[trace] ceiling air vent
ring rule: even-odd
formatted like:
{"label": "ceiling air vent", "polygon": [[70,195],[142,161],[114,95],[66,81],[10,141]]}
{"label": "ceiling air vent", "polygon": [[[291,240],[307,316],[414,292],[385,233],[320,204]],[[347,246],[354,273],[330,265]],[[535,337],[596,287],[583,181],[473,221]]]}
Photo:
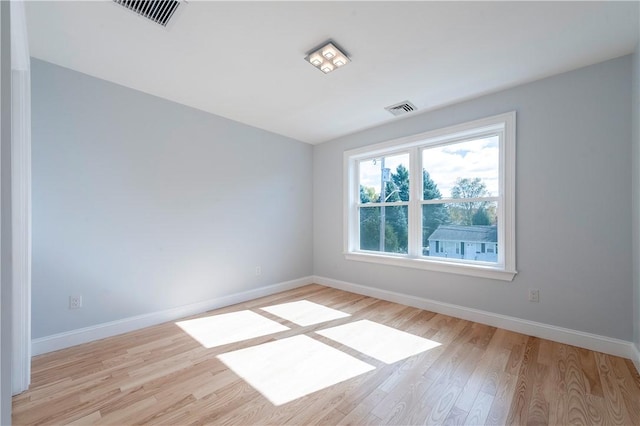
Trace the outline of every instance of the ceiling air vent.
{"label": "ceiling air vent", "polygon": [[180,5],[180,0],[112,0],[116,3],[136,13],[141,16],[165,27]]}
{"label": "ceiling air vent", "polygon": [[395,116],[401,115],[417,110],[416,106],[411,103],[412,102],[407,101],[403,101],[403,102],[386,107],[384,108]]}

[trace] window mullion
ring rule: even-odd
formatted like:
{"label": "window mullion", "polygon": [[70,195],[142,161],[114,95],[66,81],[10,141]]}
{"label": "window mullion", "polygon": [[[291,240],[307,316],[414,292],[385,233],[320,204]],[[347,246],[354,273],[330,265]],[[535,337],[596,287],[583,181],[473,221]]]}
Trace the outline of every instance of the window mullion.
{"label": "window mullion", "polygon": [[410,160],[410,201],[408,209],[409,222],[408,225],[408,254],[412,257],[416,257],[421,255],[422,238],[421,219],[421,214],[422,184],[422,171],[421,161],[419,153],[420,151],[418,147],[414,147],[409,150]]}
{"label": "window mullion", "polygon": [[348,226],[348,232],[347,241],[345,241],[345,251],[349,252],[354,250],[359,249],[360,233],[359,219],[360,215],[360,210],[357,204],[359,201],[359,184],[358,180],[359,170],[359,166],[358,162],[351,159],[348,160],[352,163],[349,167],[349,174],[347,177],[347,184],[351,184],[348,190],[346,203],[347,207],[347,216],[345,222],[345,226]]}
{"label": "window mullion", "polygon": [[389,202],[381,203],[377,202],[365,203],[356,203],[356,207],[360,208],[361,207],[390,207],[403,206],[407,206],[411,203],[409,202],[405,202],[402,201],[398,202]]}
{"label": "window mullion", "polygon": [[466,198],[447,198],[427,200],[422,200],[420,203],[424,205],[429,204],[458,204],[480,202],[499,202],[503,199],[498,196],[486,196],[488,197]]}

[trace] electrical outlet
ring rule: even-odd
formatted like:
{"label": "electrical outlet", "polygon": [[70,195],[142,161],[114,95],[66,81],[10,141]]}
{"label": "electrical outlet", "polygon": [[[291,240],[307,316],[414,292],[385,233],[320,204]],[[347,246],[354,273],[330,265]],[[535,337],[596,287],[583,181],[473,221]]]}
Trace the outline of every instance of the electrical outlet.
{"label": "electrical outlet", "polygon": [[69,309],[78,309],[82,307],[82,296],[70,296],[69,299]]}
{"label": "electrical outlet", "polygon": [[256,266],[255,273],[256,277],[257,276],[261,275],[261,266]]}
{"label": "electrical outlet", "polygon": [[529,289],[529,293],[528,300],[531,302],[539,302],[539,289],[535,289],[531,288]]}

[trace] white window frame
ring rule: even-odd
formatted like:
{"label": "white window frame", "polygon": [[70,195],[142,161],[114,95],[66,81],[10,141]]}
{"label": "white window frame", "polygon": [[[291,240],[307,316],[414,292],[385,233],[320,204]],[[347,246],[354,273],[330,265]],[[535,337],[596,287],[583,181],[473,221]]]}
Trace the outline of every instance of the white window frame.
{"label": "white window frame", "polygon": [[[511,281],[517,273],[516,268],[515,211],[515,192],[516,111],[503,114],[359,148],[344,152],[344,255],[347,260],[361,261],[487,278]],[[422,149],[488,135],[499,135],[499,194],[495,198],[498,203],[498,249],[498,259],[497,263],[463,261],[422,256],[422,202],[422,178],[421,155]],[[359,250],[359,217],[358,213],[359,195],[359,161],[369,158],[390,155],[402,151],[410,153],[409,171],[410,175],[410,200],[408,204],[408,254],[385,253]]]}

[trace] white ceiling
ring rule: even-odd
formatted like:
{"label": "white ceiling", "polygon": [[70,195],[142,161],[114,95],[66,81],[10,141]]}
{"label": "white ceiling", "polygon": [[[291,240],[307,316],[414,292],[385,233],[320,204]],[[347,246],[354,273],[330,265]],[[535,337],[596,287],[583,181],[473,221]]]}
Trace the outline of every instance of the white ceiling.
{"label": "white ceiling", "polygon": [[[631,53],[639,39],[639,2],[312,2],[217,2],[191,1],[183,5],[168,30],[148,21],[110,1],[75,2],[69,1],[29,1],[26,6],[31,56],[81,72],[305,142],[315,144],[396,119],[383,107],[408,99],[421,111],[430,110],[444,105]],[[306,52],[332,37],[352,57],[352,63],[326,76],[303,60]]]}

